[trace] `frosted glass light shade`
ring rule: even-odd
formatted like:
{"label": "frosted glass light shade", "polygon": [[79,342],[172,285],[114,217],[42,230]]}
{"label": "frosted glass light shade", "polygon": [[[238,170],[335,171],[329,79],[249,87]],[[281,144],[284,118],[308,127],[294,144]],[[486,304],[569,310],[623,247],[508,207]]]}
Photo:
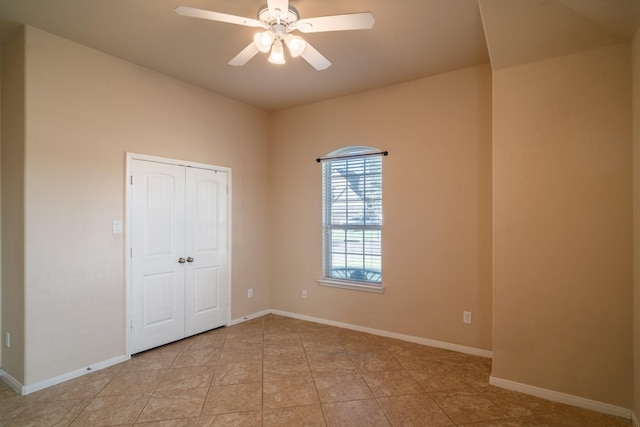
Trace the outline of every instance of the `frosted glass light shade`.
{"label": "frosted glass light shade", "polygon": [[266,31],[259,33],[254,34],[254,43],[260,52],[265,53],[269,51],[274,40],[274,34],[270,31]]}
{"label": "frosted glass light shade", "polygon": [[285,39],[285,42],[289,50],[292,57],[296,57],[300,55],[304,50],[306,46],[306,43],[301,37],[288,34]]}
{"label": "frosted glass light shade", "polygon": [[280,40],[276,40],[273,44],[271,49],[271,53],[268,59],[269,62],[276,64],[285,64],[284,51],[283,46]]}

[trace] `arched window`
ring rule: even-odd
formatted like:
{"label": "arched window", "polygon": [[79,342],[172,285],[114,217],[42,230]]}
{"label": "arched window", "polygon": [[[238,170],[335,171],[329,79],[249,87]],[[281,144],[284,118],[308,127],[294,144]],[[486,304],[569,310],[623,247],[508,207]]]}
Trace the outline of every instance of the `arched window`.
{"label": "arched window", "polygon": [[340,149],[328,154],[323,160],[323,278],[320,283],[336,286],[359,287],[377,291],[382,291],[382,154],[387,155],[372,147],[354,146]]}

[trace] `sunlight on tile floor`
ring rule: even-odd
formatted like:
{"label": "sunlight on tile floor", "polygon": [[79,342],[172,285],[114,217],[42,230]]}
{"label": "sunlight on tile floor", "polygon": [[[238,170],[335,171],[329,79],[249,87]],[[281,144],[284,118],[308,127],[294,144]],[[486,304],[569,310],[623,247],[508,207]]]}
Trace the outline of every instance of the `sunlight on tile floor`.
{"label": "sunlight on tile floor", "polygon": [[0,380],[0,426],[241,426],[447,426],[472,425],[476,427],[559,426],[631,426],[630,421],[552,402],[490,386],[491,361],[487,359],[329,326],[273,315],[268,315],[231,327],[218,329],[143,353],[126,362],[23,397],[18,395]]}

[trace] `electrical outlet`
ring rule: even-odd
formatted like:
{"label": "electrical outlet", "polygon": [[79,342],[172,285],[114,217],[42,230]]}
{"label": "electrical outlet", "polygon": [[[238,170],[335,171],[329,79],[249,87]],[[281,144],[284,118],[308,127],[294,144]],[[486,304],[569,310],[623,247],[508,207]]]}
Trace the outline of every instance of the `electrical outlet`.
{"label": "electrical outlet", "polygon": [[248,290],[248,298],[253,298],[253,290],[254,289],[250,288]]}
{"label": "electrical outlet", "polygon": [[463,323],[467,324],[471,324],[472,322],[472,313],[468,311],[464,311],[463,314]]}
{"label": "electrical outlet", "polygon": [[307,290],[302,290],[302,298],[305,298],[306,300],[307,296]]}

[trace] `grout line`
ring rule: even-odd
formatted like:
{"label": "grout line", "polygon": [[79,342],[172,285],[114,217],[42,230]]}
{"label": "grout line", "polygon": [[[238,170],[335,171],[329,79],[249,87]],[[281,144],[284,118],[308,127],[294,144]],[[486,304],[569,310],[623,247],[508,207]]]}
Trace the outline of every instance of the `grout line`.
{"label": "grout line", "polygon": [[[386,365],[387,360],[392,361],[399,366],[401,371],[418,384],[420,392],[404,394],[401,396],[409,396],[419,394],[426,396],[446,417],[453,425],[457,425],[441,404],[435,398],[440,392],[444,397],[448,391],[464,391],[483,398],[490,402],[505,415],[499,420],[511,420],[517,422],[526,418],[552,414],[565,420],[570,420],[582,422],[581,417],[590,417],[589,412],[572,412],[565,411],[559,406],[544,407],[541,411],[536,409],[531,413],[525,416],[512,416],[507,410],[511,404],[511,392],[515,398],[519,396],[528,396],[516,391],[505,391],[506,395],[497,392],[488,384],[478,382],[479,378],[484,378],[487,367],[484,363],[479,364],[481,370],[476,371],[475,367],[470,373],[462,369],[473,377],[463,377],[464,381],[442,382],[436,378],[436,390],[428,390],[428,383],[424,386],[410,373],[411,369],[407,369],[401,361],[410,362],[414,356],[409,353],[404,354],[403,349],[399,347],[397,352],[392,352],[385,348],[385,343],[380,337],[376,337],[371,343],[375,347],[361,346],[364,342],[359,342],[360,332],[351,331],[344,333],[331,329],[315,332],[310,329],[300,328],[301,324],[294,323],[287,327],[286,321],[280,326],[268,323],[269,317],[265,316],[261,319],[251,319],[256,323],[248,329],[248,336],[261,337],[261,406],[259,412],[262,424],[264,425],[265,403],[265,365],[268,346],[265,340],[269,333],[294,335],[298,340],[273,341],[272,345],[282,348],[283,342],[294,347],[301,346],[305,361],[325,425],[328,421],[324,406],[336,403],[355,402],[369,400],[375,400],[378,407],[391,425],[391,412],[387,413],[381,403],[383,399],[399,397],[400,395],[394,394],[390,396],[375,396],[372,388],[366,380],[365,375],[380,372],[390,372],[396,369],[386,370],[395,367]],[[313,355],[314,346],[304,346],[315,342],[321,343],[320,348],[328,344],[328,348],[341,349],[340,354],[346,354],[348,359],[356,369],[348,373],[362,380],[371,397],[323,403],[320,399],[320,395],[317,382],[324,374],[340,376],[340,374],[333,371],[313,371],[310,359]],[[173,366],[180,357],[185,355],[191,351],[201,351],[197,349],[188,351],[189,344],[176,346],[178,350],[174,355],[166,368],[154,369],[139,369],[131,370],[127,368],[132,366],[130,361],[124,362],[121,369],[97,375],[89,375],[73,380],[75,384],[70,384],[70,388],[65,387],[58,390],[62,393],[72,390],[79,392],[91,391],[92,397],[85,399],[72,398],[63,400],[84,400],[88,402],[69,422],[78,421],[84,412],[110,385],[114,385],[116,380],[122,376],[144,372],[153,373],[159,377],[153,387],[149,387],[149,392],[145,391],[141,393],[150,395],[135,418],[134,423],[139,421],[146,408],[162,383],[168,376],[170,370],[175,369]],[[192,418],[202,421],[205,405],[210,394],[215,387],[216,374],[220,372],[222,358],[227,344],[232,345],[234,340],[228,340],[231,327],[221,334],[210,336],[215,343],[214,348],[207,347],[206,353],[217,352],[214,366],[200,365],[209,367],[213,373],[206,387],[206,394],[198,416]],[[42,395],[48,399],[39,398],[36,394],[32,400],[25,397],[20,403],[24,402],[24,408],[15,414],[8,422],[14,420],[35,403],[44,403],[59,402],[55,399],[63,395],[56,393]],[[368,353],[374,354],[383,352],[386,356],[381,360],[385,371],[368,371],[367,366],[375,369],[378,365],[367,365],[367,359],[359,356]],[[477,363],[472,361],[459,360],[455,357],[449,359],[454,369],[442,375],[454,375],[453,379],[462,374],[457,372],[468,363]],[[422,357],[424,361],[430,362],[431,353],[415,352],[416,357]],[[282,366],[277,363],[286,359],[275,357],[277,369],[283,369],[287,366]],[[247,342],[252,354],[256,354],[255,344]],[[74,385],[86,385],[90,387],[86,391],[79,388],[74,389]],[[121,391],[120,393],[103,397],[118,396],[127,396],[127,391]],[[243,331],[240,326],[238,336],[243,342]],[[319,341],[314,341],[314,337],[325,336]],[[296,405],[285,408],[302,407],[307,405]],[[597,421],[600,414],[595,414],[593,419]],[[521,404],[522,408],[529,408],[529,405]],[[440,360],[436,356],[434,352],[434,361]],[[150,362],[154,362],[154,357],[150,357]],[[220,414],[210,414],[215,418]],[[99,390],[94,392],[92,386]],[[353,350],[347,351],[347,346]],[[323,349],[319,354],[325,354]],[[250,412],[241,410],[235,412]],[[389,410],[396,410],[391,406]],[[324,333],[329,330],[328,336]],[[539,398],[541,400],[548,401],[547,399]],[[266,330],[271,325],[272,329]],[[147,363],[143,359],[142,364]],[[431,365],[425,365],[425,369]],[[582,409],[576,409],[576,411],[582,411]],[[276,409],[286,409],[284,408],[272,408]],[[374,362],[379,361],[374,358]],[[207,363],[212,363],[208,359]],[[0,403],[4,403],[1,398]]]}
{"label": "grout line", "polygon": [[305,361],[307,364],[318,400],[318,402],[325,426],[327,425],[327,420],[323,404],[320,398],[316,381],[316,377],[313,372],[311,368],[311,364],[310,364],[307,350],[304,344],[304,340],[303,336],[299,333],[297,333],[298,338],[302,347],[303,352],[305,356]]}

